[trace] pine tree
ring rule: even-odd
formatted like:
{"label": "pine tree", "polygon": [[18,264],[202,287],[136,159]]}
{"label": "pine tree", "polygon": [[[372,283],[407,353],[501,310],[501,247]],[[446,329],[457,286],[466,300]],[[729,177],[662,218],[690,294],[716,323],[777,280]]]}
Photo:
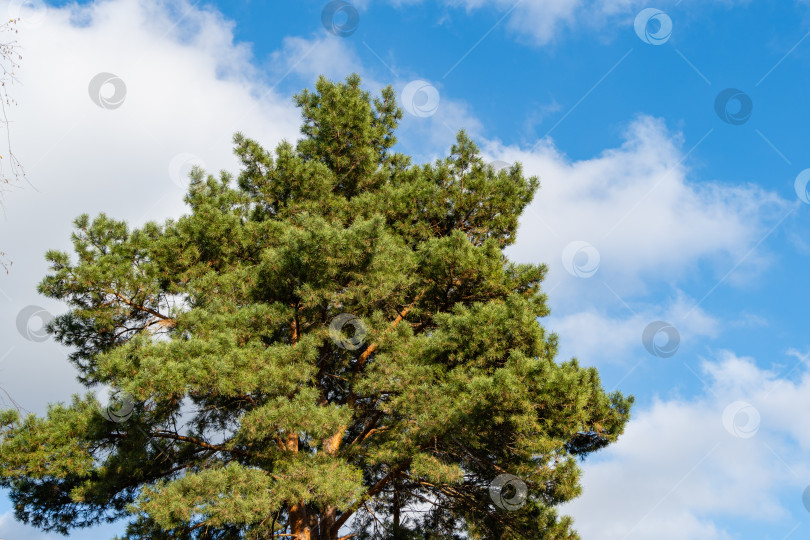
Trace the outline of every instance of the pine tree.
{"label": "pine tree", "polygon": [[93,391],[50,407],[45,418],[9,410],[0,413],[0,484],[10,489],[17,519],[44,529],[67,534],[71,529],[124,518],[129,519],[125,538],[184,539],[490,538],[577,539],[570,518],[558,516],[553,507],[580,494],[578,460],[616,440],[628,420],[632,397],[605,393],[595,369],[555,360],[558,340],[537,322],[549,312],[540,285],[547,267],[509,262],[502,250],[515,241],[518,218],[540,185],[535,177],[525,178],[519,163],[498,172],[483,162],[475,143],[462,131],[445,159],[420,166],[393,150],[400,113],[390,86],[373,100],[353,74],[340,84],[320,78],[313,92],[306,90],[294,97],[303,114],[302,139],[294,145],[283,141],[272,155],[253,140],[235,134],[235,151],[244,166],[237,179],[224,172],[217,178],[195,169],[186,199],[190,214],[134,230],[104,215],[77,217],[72,238],[75,254],[48,251],[51,270],[39,286],[40,293],[65,301],[70,309],[51,323],[50,331],[67,347],[84,386],[111,388],[111,404],[102,406]]}

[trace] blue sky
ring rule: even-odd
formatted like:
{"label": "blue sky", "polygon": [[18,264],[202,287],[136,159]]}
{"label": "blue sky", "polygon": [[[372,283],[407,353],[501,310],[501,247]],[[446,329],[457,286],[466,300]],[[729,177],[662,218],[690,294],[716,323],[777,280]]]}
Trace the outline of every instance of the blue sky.
{"label": "blue sky", "polygon": [[[23,13],[20,40],[26,50],[15,91],[20,104],[11,111],[13,143],[32,181],[6,194],[0,244],[14,262],[11,272],[0,277],[0,377],[6,390],[29,410],[41,413],[47,404],[81,390],[59,344],[29,340],[15,327],[18,313],[31,304],[57,314],[65,308],[38,296],[34,288],[47,270],[42,256],[48,248],[67,249],[69,224],[78,213],[103,211],[136,224],[183,213],[184,166],[199,162],[210,171],[237,170],[228,139],[238,129],[272,147],[283,138],[296,139],[299,118],[290,96],[313,83],[320,72],[338,80],[356,70],[373,92],[390,83],[401,97],[410,83],[429,89],[439,101],[415,115],[427,95],[416,93],[401,124],[399,149],[421,162],[445,155],[458,129],[468,129],[489,160],[520,161],[543,185],[521,221],[518,242],[508,252],[516,260],[549,264],[546,288],[553,315],[541,323],[561,336],[561,355],[599,368],[605,386],[637,396],[633,418],[622,441],[583,464],[583,497],[561,509],[574,517],[583,538],[634,539],[807,538],[810,515],[801,498],[810,481],[810,384],[807,300],[810,295],[810,207],[796,195],[795,180],[810,164],[810,107],[805,85],[810,68],[810,3],[805,1],[639,2],[632,0],[479,0],[356,2],[357,26],[348,37],[333,36],[321,22],[325,2],[261,2],[254,0],[206,3],[111,0],[102,2],[1,3],[0,12]],[[104,110],[88,96],[88,82],[99,72],[111,73],[127,84],[122,106]],[[720,118],[716,97],[731,87],[752,103],[751,116],[735,125]],[[6,495],[0,501],[0,537],[50,538],[12,522]],[[641,339],[645,329],[658,320],[677,330],[677,344],[659,332],[654,343],[675,353],[652,355]],[[642,28],[655,35],[662,20],[672,31],[650,45],[634,29],[639,15]],[[111,528],[80,534],[84,538],[108,538]],[[723,110],[734,116],[740,103],[732,99]],[[645,26],[644,13],[659,13]]]}

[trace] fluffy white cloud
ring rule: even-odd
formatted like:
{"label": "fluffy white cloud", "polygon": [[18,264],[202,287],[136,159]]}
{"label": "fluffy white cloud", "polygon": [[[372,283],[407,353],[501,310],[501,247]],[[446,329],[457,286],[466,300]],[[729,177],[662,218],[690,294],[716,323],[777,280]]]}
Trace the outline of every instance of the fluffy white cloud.
{"label": "fluffy white cloud", "polygon": [[[35,287],[47,271],[43,253],[50,248],[69,249],[70,222],[81,213],[104,213],[137,225],[149,219],[159,220],[184,213],[185,174],[192,163],[203,163],[215,175],[219,169],[237,171],[237,160],[232,154],[231,136],[238,129],[272,147],[283,138],[296,139],[300,116],[287,95],[280,95],[259,80],[247,47],[233,43],[232,25],[216,12],[192,7],[189,3],[142,2],[135,0],[119,0],[47,9],[46,13],[29,13],[19,35],[24,56],[12,94],[20,104],[10,110],[13,148],[27,170],[29,183],[5,195],[5,213],[0,231],[0,244],[13,264],[9,274],[0,276],[0,384],[23,408],[41,413],[46,403],[66,399],[79,388],[70,365],[65,362],[66,351],[51,341],[41,343],[25,340],[16,329],[16,314],[27,305],[38,304],[56,314],[65,307],[38,296]],[[90,96],[90,82],[102,71],[117,77]],[[114,106],[123,98],[118,108],[102,108],[92,98]],[[10,4],[2,3],[0,13],[6,13]],[[8,406],[8,396],[0,395]]]}
{"label": "fluffy white cloud", "polygon": [[[593,461],[584,463],[583,496],[562,508],[563,512],[573,516],[583,538],[618,539],[723,539],[731,537],[724,524],[746,519],[768,524],[779,537],[787,533],[801,516],[792,516],[790,510],[800,507],[802,494],[810,478],[810,468],[804,459],[810,440],[810,418],[800,413],[810,407],[810,373],[806,361],[793,362],[793,372],[778,373],[758,367],[753,360],[724,351],[713,361],[705,361],[702,368],[708,384],[707,394],[694,400],[655,401],[649,408],[636,411],[623,436]],[[750,436],[736,437],[733,431]]]}
{"label": "fluffy white cloud", "polygon": [[[562,306],[566,312],[575,307],[592,306],[595,298],[614,303],[646,294],[651,286],[671,283],[688,275],[702,264],[709,264],[717,283],[731,268],[736,269],[726,280],[760,269],[768,260],[764,250],[750,251],[790,209],[790,203],[756,186],[727,185],[719,182],[697,182],[689,177],[682,137],[669,132],[662,120],[640,115],[628,125],[623,144],[590,159],[571,161],[547,138],[529,150],[492,142],[484,146],[486,153],[499,160],[523,163],[525,172],[541,177],[541,188],[522,217],[517,242],[508,252],[516,260],[547,263],[550,270],[547,285],[552,290],[553,305]],[[574,242],[586,242],[593,249],[574,244],[575,250],[565,250]]]}
{"label": "fluffy white cloud", "polygon": [[[553,315],[542,323],[546,328],[557,333],[560,337],[559,358],[564,359],[575,357],[587,365],[602,365],[609,363],[629,368],[635,362],[642,344],[642,335],[646,327],[654,321],[666,321],[678,331],[677,343],[693,342],[702,337],[716,337],[722,325],[718,319],[698,308],[693,309],[695,300],[680,293],[666,305],[649,305],[624,317],[612,316],[594,307],[557,316]],[[653,343],[660,349],[666,349],[670,338],[665,333],[659,333]],[[644,358],[649,355],[644,351]]]}

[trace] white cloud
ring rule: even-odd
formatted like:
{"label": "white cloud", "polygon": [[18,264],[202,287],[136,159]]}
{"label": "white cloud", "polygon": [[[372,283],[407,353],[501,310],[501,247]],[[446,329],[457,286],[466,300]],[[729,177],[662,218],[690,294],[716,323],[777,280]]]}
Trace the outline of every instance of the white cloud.
{"label": "white cloud", "polygon": [[[648,409],[636,410],[622,437],[593,462],[584,463],[583,495],[560,510],[576,518],[575,526],[584,538],[627,539],[657,538],[666,540],[725,539],[740,528],[727,526],[743,520],[783,527],[786,534],[796,521],[789,511],[797,507],[810,476],[810,469],[804,457],[810,444],[810,417],[803,413],[810,405],[810,372],[806,363],[796,364],[798,376],[788,376],[757,367],[753,359],[740,357],[723,350],[716,360],[702,363],[708,386],[707,394],[694,400],[656,400]],[[723,416],[734,401],[747,402],[760,414],[756,432],[751,438],[736,438],[724,427]],[[743,414],[736,418],[736,425],[744,425],[749,418]],[[781,501],[785,498],[793,503],[787,509]]]}
{"label": "white cloud", "polygon": [[[43,257],[47,248],[68,249],[72,219],[81,213],[104,213],[135,225],[184,213],[184,187],[172,181],[169,170],[173,157],[184,153],[197,155],[211,173],[239,170],[232,152],[231,136],[237,129],[273,148],[282,138],[296,139],[301,116],[287,95],[281,95],[260,83],[248,49],[233,42],[232,25],[215,11],[193,8],[186,2],[117,0],[48,9],[38,24],[22,27],[19,37],[25,55],[17,75],[22,84],[11,89],[20,105],[11,109],[12,142],[31,183],[5,195],[5,214],[0,231],[0,244],[13,264],[9,274],[0,276],[0,384],[22,407],[41,414],[47,402],[66,400],[72,392],[81,390],[65,357],[68,351],[50,341],[41,344],[24,340],[16,329],[16,315],[25,305],[38,304],[55,314],[64,310],[64,306],[36,295],[36,285],[48,271]],[[93,103],[87,85],[99,72],[113,73],[126,84],[126,95],[120,107],[108,110]],[[0,14],[9,7],[0,3]]]}
{"label": "white cloud", "polygon": [[[616,303],[616,294],[625,301],[646,294],[652,286],[672,283],[693,273],[701,264],[709,264],[714,276],[707,289],[719,281],[731,268],[736,270],[725,280],[734,283],[733,277],[749,276],[768,262],[765,248],[749,252],[788,210],[790,204],[773,193],[753,185],[742,186],[692,180],[684,161],[686,156],[681,135],[668,132],[662,120],[642,115],[628,125],[623,144],[590,159],[571,161],[547,138],[530,150],[493,142],[484,145],[485,152],[494,159],[523,162],[525,173],[540,176],[541,186],[533,202],[523,214],[516,244],[508,250],[514,260],[547,263],[550,270],[546,288],[555,288],[552,305],[562,306],[565,313],[577,305],[575,290],[581,299],[579,306],[592,306],[595,298]],[[566,246],[575,241],[583,241],[593,246],[599,254],[598,270],[589,278],[576,277],[565,270],[562,258]],[[576,263],[585,268],[588,262],[582,260]]]}
{"label": "white cloud", "polygon": [[[559,316],[553,315],[543,321],[544,327],[560,336],[559,357],[563,359],[575,357],[587,365],[601,365],[608,363],[629,367],[635,360],[642,345],[642,335],[647,325],[655,321],[664,321],[675,327],[679,334],[678,343],[693,342],[702,337],[716,337],[720,330],[721,322],[695,305],[695,300],[680,293],[666,304],[650,305],[625,317],[612,316],[600,310],[595,306]],[[659,347],[667,347],[667,336],[662,334],[663,343],[658,343]],[[643,357],[648,357],[648,352],[643,352]]]}

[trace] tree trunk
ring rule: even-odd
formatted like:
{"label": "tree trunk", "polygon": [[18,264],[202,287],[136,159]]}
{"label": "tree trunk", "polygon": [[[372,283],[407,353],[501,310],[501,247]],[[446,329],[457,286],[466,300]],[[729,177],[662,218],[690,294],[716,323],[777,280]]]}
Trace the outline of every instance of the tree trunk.
{"label": "tree trunk", "polygon": [[[333,531],[337,516],[337,508],[333,506],[327,506],[321,513],[317,522],[319,534],[318,535],[318,540],[336,540],[338,537],[338,530]],[[323,440],[323,451],[328,455],[334,457],[336,456],[340,447],[343,436],[346,430],[347,426],[341,426],[334,434],[328,437]]]}
{"label": "tree trunk", "polygon": [[311,540],[311,530],[308,523],[306,505],[302,502],[292,506],[289,511],[289,523],[291,532],[296,540]]}
{"label": "tree trunk", "polygon": [[[290,530],[296,540],[311,540],[311,531],[307,514],[307,508],[305,503],[302,501],[292,505],[289,510],[289,522]],[[291,452],[298,452],[298,433],[293,433],[288,436],[286,443],[286,449]]]}
{"label": "tree trunk", "polygon": [[338,538],[336,530],[333,534],[332,529],[335,523],[337,512],[337,508],[333,506],[328,506],[321,514],[319,524],[319,536],[318,540],[334,540]]}

